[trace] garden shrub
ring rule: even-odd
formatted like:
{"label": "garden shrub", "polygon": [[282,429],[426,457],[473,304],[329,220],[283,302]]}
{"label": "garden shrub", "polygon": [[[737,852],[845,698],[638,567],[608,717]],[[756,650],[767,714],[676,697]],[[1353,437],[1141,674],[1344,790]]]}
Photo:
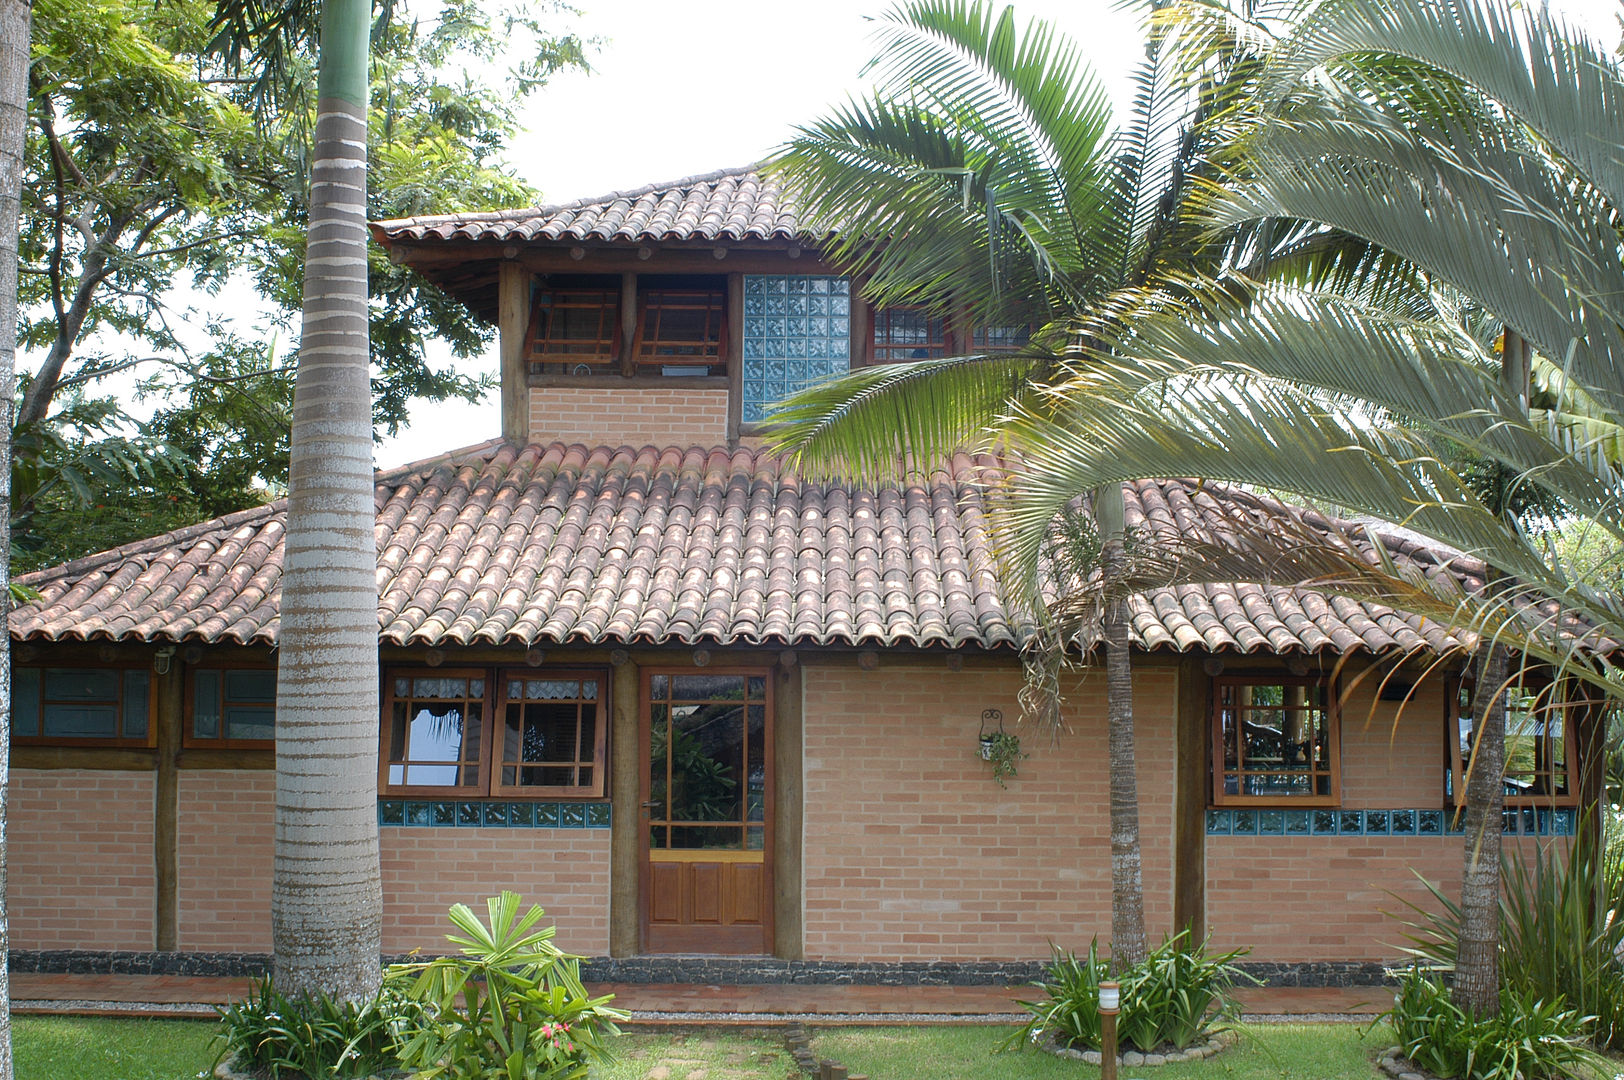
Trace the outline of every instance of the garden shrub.
{"label": "garden shrub", "polygon": [[[1544,1001],[1565,1000],[1578,1014],[1594,1017],[1591,1040],[1600,1049],[1624,1051],[1624,872],[1624,847],[1600,847],[1588,840],[1589,830],[1582,829],[1566,859],[1538,850],[1533,865],[1509,852],[1502,861],[1501,941],[1500,964],[1502,982],[1527,997]],[[1430,967],[1452,968],[1460,922],[1460,905],[1428,883],[1438,911],[1424,910],[1412,904],[1407,936],[1413,945],[1409,951]]]}
{"label": "garden shrub", "polygon": [[488,926],[465,905],[453,905],[448,916],[461,934],[447,935],[461,955],[390,967],[385,984],[418,1007],[400,1028],[399,1061],[419,1080],[572,1080],[587,1075],[589,1062],[612,1060],[606,1041],[620,1033],[614,1023],[626,1015],[607,1006],[613,995],[590,998],[579,979],[579,958],[562,953],[552,942],[554,927],[536,927],[544,912],[535,905],[520,915],[520,896],[509,891],[487,900]]}
{"label": "garden shrub", "polygon": [[323,995],[312,997],[288,997],[277,990],[268,975],[253,988],[245,1000],[220,1009],[224,1048],[217,1061],[231,1059],[235,1071],[251,1073],[272,1080],[314,1080],[358,1078],[389,1073],[397,1068],[392,1048],[394,1041],[393,1022],[411,1007],[387,992],[361,1007]]}
{"label": "garden shrub", "polygon": [[1559,998],[1548,1002],[1510,986],[1502,987],[1500,1015],[1480,1018],[1452,1002],[1439,972],[1418,965],[1401,973],[1393,1007],[1377,1019],[1387,1019],[1396,1031],[1403,1054],[1414,1064],[1437,1077],[1467,1080],[1539,1080],[1585,1074],[1606,1064],[1586,1043],[1590,1020],[1569,1007]]}
{"label": "garden shrub", "polygon": [[[1187,931],[1167,938],[1140,964],[1114,974],[1122,989],[1117,1026],[1119,1047],[1149,1052],[1165,1046],[1181,1049],[1210,1035],[1235,1009],[1230,992],[1237,978],[1248,978],[1233,965],[1246,949],[1209,956],[1206,943],[1192,944]],[[1099,983],[1111,980],[1110,962],[1099,955],[1097,938],[1091,943],[1085,959],[1057,948],[1042,980],[1033,984],[1045,992],[1040,1000],[1018,1002],[1032,1017],[1002,1046],[1006,1050],[1051,1038],[1062,1047],[1100,1049]]]}

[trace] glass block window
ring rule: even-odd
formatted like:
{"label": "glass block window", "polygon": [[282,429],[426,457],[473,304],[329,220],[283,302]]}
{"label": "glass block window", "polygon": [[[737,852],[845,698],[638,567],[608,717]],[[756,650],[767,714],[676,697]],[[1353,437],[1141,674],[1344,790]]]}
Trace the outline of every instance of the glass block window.
{"label": "glass block window", "polygon": [[807,275],[746,275],[744,279],[742,421],[748,424],[766,421],[774,405],[785,397],[828,378],[848,372],[850,365],[850,282],[844,277]]}
{"label": "glass block window", "polygon": [[268,745],[274,741],[276,671],[272,668],[221,669],[200,668],[192,672],[191,701],[191,721],[186,734],[186,744],[200,746],[249,743]]}
{"label": "glass block window", "polygon": [[543,672],[508,672],[502,676],[500,768],[497,791],[511,794],[590,797],[603,795],[607,723],[603,708],[602,675],[547,671]]}
{"label": "glass block window", "polygon": [[34,741],[102,744],[149,745],[150,675],[146,668],[47,668],[19,667],[14,673],[13,736]]}
{"label": "glass block window", "polygon": [[430,671],[392,672],[385,685],[385,790],[483,794],[481,763],[486,715],[487,680],[485,671]]}
{"label": "glass block window", "polygon": [[1339,796],[1337,712],[1329,684],[1311,677],[1228,676],[1214,679],[1212,729],[1213,805],[1336,805]]}

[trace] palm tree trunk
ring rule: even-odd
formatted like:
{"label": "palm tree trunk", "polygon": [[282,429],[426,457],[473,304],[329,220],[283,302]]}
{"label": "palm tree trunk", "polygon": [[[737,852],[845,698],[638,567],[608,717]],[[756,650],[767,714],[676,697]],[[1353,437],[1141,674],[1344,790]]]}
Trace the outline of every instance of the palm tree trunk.
{"label": "palm tree trunk", "polygon": [[301,996],[322,992],[358,1002],[373,996],[380,980],[381,898],[376,807],[378,736],[378,641],[367,295],[366,170],[369,5],[366,0],[326,0],[322,8],[318,107],[304,287],[303,327],[293,415],[277,702],[277,796],[272,913],[276,979],[282,992]]}
{"label": "palm tree trunk", "polygon": [[1120,585],[1125,572],[1123,493],[1119,483],[1095,491],[1095,518],[1102,544],[1101,561],[1106,602],[1103,631],[1106,656],[1112,886],[1111,944],[1113,964],[1119,969],[1142,963],[1147,951],[1143,915],[1142,859],[1140,849],[1129,615],[1127,597]]}
{"label": "palm tree trunk", "polygon": [[1479,671],[1473,703],[1473,715],[1477,722],[1475,761],[1468,781],[1460,931],[1453,993],[1456,1003],[1482,1017],[1499,1013],[1500,861],[1502,842],[1504,743],[1504,685],[1509,667],[1509,656],[1505,648],[1492,645]]}
{"label": "palm tree trunk", "polygon": [[[27,90],[31,13],[29,0],[0,0],[0,959],[8,955],[9,939],[6,863],[6,826],[8,806],[11,697],[11,669],[9,652],[11,441],[17,321],[19,219],[27,113]],[[5,963],[0,963],[0,1080],[11,1080],[13,1073],[9,981]]]}

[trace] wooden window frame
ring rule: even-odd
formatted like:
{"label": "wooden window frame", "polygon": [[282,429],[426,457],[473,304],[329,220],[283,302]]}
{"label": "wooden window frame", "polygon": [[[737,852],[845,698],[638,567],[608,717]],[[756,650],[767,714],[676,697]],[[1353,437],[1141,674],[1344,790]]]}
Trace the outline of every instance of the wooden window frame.
{"label": "wooden window frame", "polygon": [[[666,376],[659,369],[665,367],[708,368],[707,377],[725,377],[730,369],[729,344],[729,297],[727,288],[705,289],[650,287],[643,288],[640,284],[637,294],[636,331],[629,354],[634,370],[655,374],[668,379],[698,378],[706,376]],[[705,310],[708,328],[713,316],[718,333],[715,341],[706,340],[702,342],[678,339],[649,341],[648,320],[652,301],[683,298],[697,299],[701,297],[707,301],[703,304],[669,304],[670,310]],[[644,349],[685,345],[701,345],[714,350],[714,354],[704,353],[687,356],[644,355]],[[652,308],[657,313],[667,309],[663,303]]]}
{"label": "wooden window frame", "polygon": [[[1577,735],[1572,713],[1586,702],[1554,702],[1546,707],[1562,711],[1563,722],[1564,764],[1567,792],[1563,794],[1549,793],[1526,795],[1504,794],[1504,807],[1576,807],[1580,805]],[[1473,681],[1456,677],[1449,680],[1446,686],[1444,717],[1444,747],[1448,788],[1444,791],[1447,803],[1455,808],[1464,808],[1467,802],[1465,766],[1461,759],[1459,743],[1459,701],[1462,689],[1475,698]],[[1532,689],[1536,696],[1547,691],[1547,684],[1532,681],[1522,684],[1523,689]]]}
{"label": "wooden window frame", "polygon": [[[745,846],[739,849],[655,848],[652,843],[652,830],[657,827],[666,828],[668,844],[671,829],[705,824],[654,817],[651,802],[652,792],[648,753],[652,730],[652,706],[656,704],[686,703],[721,699],[655,698],[652,692],[653,679],[663,676],[667,678],[726,676],[758,677],[765,679],[764,696],[759,702],[750,698],[747,680],[745,697],[740,703],[746,708],[757,703],[765,705],[763,744],[765,759],[771,760],[774,752],[776,697],[774,671],[767,667],[736,666],[732,667],[648,667],[640,672],[639,724],[642,761],[639,770],[639,799],[645,812],[639,816],[640,840],[646,863],[649,851],[701,851],[707,856],[738,851],[756,851],[748,847],[749,828],[756,823],[749,820],[748,789],[745,794],[744,819],[740,822],[715,823],[718,827],[738,825],[741,829],[741,841]],[[775,768],[766,770],[763,794],[763,850],[770,857],[775,842],[773,817]]]}
{"label": "wooden window frame", "polygon": [[[569,799],[603,799],[607,791],[608,751],[608,730],[613,719],[609,705],[610,679],[607,670],[592,668],[509,667],[497,669],[496,708],[492,715],[490,756],[492,760],[488,786],[491,795],[506,798]],[[510,679],[573,679],[594,681],[599,689],[596,703],[598,714],[590,762],[581,760],[577,751],[576,769],[590,763],[595,781],[591,784],[536,786],[503,783],[501,770],[508,766],[505,753],[506,711],[509,704],[508,683]]]}
{"label": "wooden window frame", "polygon": [[[384,669],[380,725],[379,792],[385,795],[419,798],[444,798],[463,799],[484,797],[491,791],[490,764],[492,756],[493,670],[488,668],[391,667]],[[478,763],[480,779],[476,785],[430,786],[389,783],[389,771],[392,765],[436,764],[432,762],[415,763],[408,761],[396,762],[391,759],[391,741],[393,710],[396,699],[394,683],[397,678],[460,678],[485,680],[481,726],[481,742]]]}
{"label": "wooden window frame", "polygon": [[[1341,805],[1340,746],[1340,697],[1335,681],[1314,675],[1302,676],[1264,672],[1239,672],[1212,677],[1211,683],[1211,708],[1209,722],[1210,768],[1210,805],[1217,807],[1336,807]],[[1223,706],[1221,690],[1226,686],[1303,686],[1323,689],[1325,693],[1327,756],[1328,762],[1324,772],[1329,778],[1329,794],[1277,795],[1226,794],[1222,718]],[[1320,775],[1311,769],[1309,776]]]}
{"label": "wooden window frame", "polygon": [[[156,690],[158,680],[152,671],[150,661],[144,659],[91,664],[58,664],[38,663],[20,664],[16,667],[33,669],[41,671],[40,712],[38,718],[41,735],[17,735],[14,717],[12,741],[17,746],[32,746],[98,748],[154,748],[157,744]],[[49,703],[44,693],[44,671],[54,670],[116,671],[120,672],[118,701],[119,727],[122,732],[124,699],[123,671],[142,669],[147,671],[147,730],[145,736],[137,738],[119,737],[114,738],[80,737],[44,734],[44,708]],[[11,707],[16,708],[15,686]]]}
{"label": "wooden window frame", "polygon": [[[953,313],[932,314],[927,304],[894,304],[883,307],[871,304],[865,353],[866,363],[870,365],[909,363],[958,355],[958,336],[955,324],[962,320]],[[927,320],[939,318],[942,323],[942,337],[940,343],[882,345],[878,338],[888,312],[918,312],[924,314]],[[940,357],[881,357],[881,350],[918,349],[933,349],[939,347],[943,350]]]}
{"label": "wooden window frame", "polygon": [[[532,301],[530,318],[523,349],[527,371],[533,371],[537,366],[557,363],[566,366],[585,364],[594,369],[586,374],[603,374],[618,373],[622,341],[621,297],[619,289],[599,287],[564,287],[540,288]],[[610,327],[609,350],[605,355],[597,351],[537,353],[542,341],[540,329],[543,298],[580,297],[600,297],[596,305],[579,304],[567,306],[580,308],[595,307],[601,312],[607,311]],[[600,347],[603,340],[599,339],[592,344]],[[562,307],[552,303],[555,311]],[[569,339],[562,339],[560,343],[567,344]]]}
{"label": "wooden window frame", "polygon": [[[199,671],[215,671],[222,672],[247,670],[276,672],[276,663],[233,663],[222,661],[210,661],[187,666],[184,682],[182,728],[182,747],[189,749],[275,749],[275,739],[256,739],[208,738],[195,735],[196,677]],[[220,719],[223,731],[225,721],[224,680],[222,676],[221,684]],[[274,710],[275,700],[274,691],[270,703]]]}

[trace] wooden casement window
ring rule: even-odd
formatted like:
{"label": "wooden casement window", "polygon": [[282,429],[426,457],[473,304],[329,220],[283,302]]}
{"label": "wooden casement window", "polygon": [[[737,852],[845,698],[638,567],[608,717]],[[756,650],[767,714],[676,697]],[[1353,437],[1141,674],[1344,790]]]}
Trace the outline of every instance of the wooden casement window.
{"label": "wooden casement window", "polygon": [[875,309],[873,316],[872,360],[876,365],[945,357],[954,353],[956,344],[947,317],[929,312],[921,305],[899,305]]}
{"label": "wooden casement window", "polygon": [[607,728],[602,675],[588,672],[532,670],[502,672],[499,710],[501,739],[494,793],[509,795],[543,795],[559,797],[595,798],[604,795]]}
{"label": "wooden casement window", "polygon": [[641,372],[671,376],[725,374],[727,350],[726,313],[727,307],[725,290],[660,288],[638,292],[638,329],[632,350],[634,365]]}
{"label": "wooden casement window", "polygon": [[606,790],[607,733],[606,680],[601,672],[541,669],[435,668],[385,671],[380,789],[385,794],[462,797],[602,798]]}
{"label": "wooden casement window", "polygon": [[620,351],[620,292],[618,288],[558,288],[538,291],[533,304],[526,353],[534,370],[560,374],[606,373],[617,370]]}
{"label": "wooden casement window", "polygon": [[1212,803],[1217,806],[1335,806],[1340,801],[1338,704],[1331,684],[1316,677],[1257,675],[1220,676],[1213,680],[1212,747]]}
{"label": "wooden casement window", "polygon": [[154,745],[154,728],[151,723],[153,683],[148,666],[144,662],[137,666],[85,668],[75,667],[16,667],[13,679],[12,736],[19,744],[119,747],[146,747]]}
{"label": "wooden casement window", "polygon": [[485,732],[490,714],[490,680],[484,669],[429,669],[418,671],[393,671],[386,676],[383,709],[384,720],[381,788],[386,792],[460,796],[485,794],[488,790],[487,770],[483,767],[489,742]]}
{"label": "wooden casement window", "polygon": [[251,749],[274,747],[274,734],[277,669],[268,667],[198,667],[191,670],[186,689],[186,721],[183,731],[183,746]]}
{"label": "wooden casement window", "polygon": [[[1573,766],[1577,756],[1570,714],[1578,705],[1554,698],[1549,686],[1513,686],[1506,689],[1503,790],[1506,806],[1573,806],[1579,804]],[[1463,680],[1455,682],[1446,693],[1448,708],[1445,738],[1446,766],[1445,781],[1446,795],[1455,806],[1464,806],[1475,741],[1474,682]]]}
{"label": "wooden casement window", "polygon": [[1014,352],[1026,346],[1030,341],[1034,329],[1029,323],[1020,325],[976,326],[971,331],[969,352],[974,354],[1006,352]]}

